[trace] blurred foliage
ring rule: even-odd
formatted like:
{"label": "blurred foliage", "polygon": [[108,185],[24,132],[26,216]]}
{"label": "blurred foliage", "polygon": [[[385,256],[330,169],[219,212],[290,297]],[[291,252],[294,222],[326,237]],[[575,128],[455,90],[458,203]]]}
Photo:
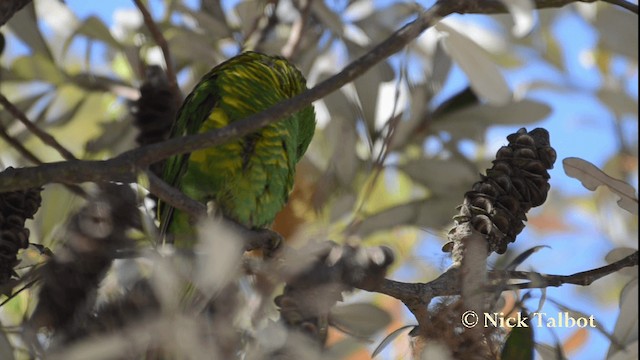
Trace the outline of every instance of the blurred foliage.
{"label": "blurred foliage", "polygon": [[[513,15],[451,16],[357,80],[315,103],[320,126],[296,177],[296,189],[274,228],[289,239],[329,238],[338,242],[355,239],[367,245],[385,244],[396,250],[396,264],[421,282],[435,277],[443,268],[444,254],[421,259],[421,243],[446,241],[443,234],[464,194],[489,165],[497,147],[486,139],[487,130],[497,125],[510,128],[505,135],[524,125],[531,127],[553,115],[555,94],[583,94],[609,111],[619,150],[600,167],[608,176],[637,185],[637,57],[637,15],[600,1],[535,12],[535,26],[526,37],[513,30]],[[138,96],[146,65],[164,65],[163,55],[133,4],[112,14],[97,14],[80,19],[72,6],[56,0],[36,0],[14,15],[2,31],[6,45],[0,61],[0,91],[33,121],[81,159],[106,159],[136,146],[129,106]],[[331,76],[416,16],[421,7],[413,1],[333,0],[300,1],[288,0],[190,1],[148,1],[156,23],[168,43],[181,90],[187,94],[201,75],[218,63],[244,49],[288,56],[307,76],[310,87]],[[618,199],[607,190],[578,195],[552,190],[543,210],[528,219],[539,238],[559,233],[581,235],[562,214],[579,212],[597,222],[609,249],[624,247],[637,249],[637,217],[615,206]],[[49,184],[43,192],[43,205],[30,226],[30,242],[57,249],[62,226],[83,201],[63,187]],[[34,308],[33,289],[26,289],[0,308],[0,358],[24,357],[23,350],[7,351],[6,342],[16,340],[10,331]],[[0,110],[0,128],[45,162],[62,160],[58,154],[40,142],[4,109]],[[567,57],[569,44],[559,36],[557,28],[568,16],[596,34],[594,44],[577,59]],[[617,301],[622,286],[635,280],[635,301],[637,305],[637,275],[614,275],[611,281],[585,289],[588,296],[608,302]],[[623,319],[638,319],[631,295],[621,300],[621,316],[613,331],[626,345],[638,340]],[[8,143],[0,140],[0,166],[33,166]],[[597,85],[589,86],[571,80],[578,63],[597,74]],[[357,359],[359,345],[348,346],[340,336],[332,355]],[[403,316],[396,302],[383,302],[381,295],[369,298],[393,314],[395,327]],[[408,351],[399,339],[388,353],[400,356]],[[520,82],[506,81],[506,74],[529,74]],[[511,250],[496,261],[496,268],[516,255]],[[569,142],[551,134],[551,142]],[[368,330],[359,321],[355,327],[368,334]],[[551,262],[548,268],[535,270],[555,273]],[[21,252],[25,265],[30,252]],[[265,328],[257,332],[266,337]]]}

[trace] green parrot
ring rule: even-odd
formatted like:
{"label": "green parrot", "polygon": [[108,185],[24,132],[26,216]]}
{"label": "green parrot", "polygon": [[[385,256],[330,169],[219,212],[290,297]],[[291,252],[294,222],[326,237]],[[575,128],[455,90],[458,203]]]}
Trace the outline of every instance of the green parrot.
{"label": "green parrot", "polygon": [[[213,201],[217,210],[227,218],[250,229],[263,229],[269,226],[286,203],[293,186],[296,165],[306,151],[315,131],[316,118],[313,106],[309,105],[296,113],[249,135],[232,140],[221,145],[170,158],[166,162],[163,172],[163,180],[180,190],[190,197],[203,203]],[[202,78],[185,100],[179,111],[170,136],[175,137],[216,130],[264,110],[282,101],[293,97],[306,90],[306,81],[300,71],[282,57],[270,56],[255,52],[245,52],[216,66]],[[183,237],[194,233],[188,214],[160,201],[158,208],[162,234],[172,234],[178,242]]]}

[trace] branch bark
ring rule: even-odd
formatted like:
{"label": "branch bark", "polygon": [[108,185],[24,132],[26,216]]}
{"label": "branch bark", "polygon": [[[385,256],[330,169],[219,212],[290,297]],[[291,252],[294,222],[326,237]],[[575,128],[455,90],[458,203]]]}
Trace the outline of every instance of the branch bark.
{"label": "branch bark", "polygon": [[[638,265],[638,251],[624,258],[605,266],[568,275],[556,275],[542,274],[535,272],[511,271],[489,271],[489,280],[501,282],[512,280],[529,280],[529,282],[509,285],[499,285],[500,288],[515,289],[557,287],[567,284],[587,286],[595,281],[620,270],[624,268]],[[381,282],[376,288],[363,290],[385,294],[400,300],[406,304],[418,301],[424,302],[436,297],[445,296],[461,295],[463,289],[460,285],[458,268],[451,268],[437,278],[427,283],[407,283],[386,279]],[[487,290],[494,290],[493,287]]]}
{"label": "branch bark", "polygon": [[3,0],[5,1],[0,1],[0,26],[4,25],[14,14],[25,6],[33,0],[17,0],[9,1]]}

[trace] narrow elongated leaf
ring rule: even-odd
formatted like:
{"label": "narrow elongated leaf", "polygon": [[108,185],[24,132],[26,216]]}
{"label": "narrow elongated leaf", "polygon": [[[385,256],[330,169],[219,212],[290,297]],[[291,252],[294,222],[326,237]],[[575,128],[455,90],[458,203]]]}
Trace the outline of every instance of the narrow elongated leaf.
{"label": "narrow elongated leaf", "polygon": [[398,169],[403,171],[416,182],[425,186],[432,192],[436,194],[450,194],[458,189],[464,193],[477,179],[478,170],[463,161],[455,161],[455,159],[442,159],[424,158],[414,160],[398,166]]}
{"label": "narrow elongated leaf", "polygon": [[410,116],[406,119],[398,122],[391,139],[391,143],[389,148],[391,151],[400,147],[404,147],[416,134],[416,131],[424,121],[424,115],[428,104],[425,100],[431,97],[429,85],[422,83],[418,84],[409,84],[408,92],[410,107],[409,106]]}
{"label": "narrow elongated leaf", "polygon": [[[366,76],[362,76],[355,80],[354,83],[362,109],[362,112],[370,134],[373,137],[376,131],[376,110],[383,104],[377,104],[383,100],[385,106],[389,108],[389,113],[394,106],[395,96],[387,97],[389,98],[380,97],[380,87],[383,82],[387,82],[393,80],[394,76],[393,68],[386,62],[382,62],[368,71]],[[400,103],[398,106],[401,107]]]}
{"label": "narrow elongated leaf", "polygon": [[239,1],[234,9],[239,19],[239,24],[244,35],[248,35],[249,31],[254,27],[255,22],[262,14],[264,9],[262,5],[263,2],[247,1]]}
{"label": "narrow elongated leaf", "polygon": [[367,338],[381,330],[390,323],[391,317],[386,311],[370,303],[355,303],[334,307],[330,313],[330,323],[342,331],[358,338]]}
{"label": "narrow elongated leaf", "polygon": [[512,30],[513,34],[517,37],[524,37],[530,33],[534,26],[534,6],[533,1],[529,0],[500,0],[507,8],[514,20],[515,24]]}
{"label": "narrow elongated leaf", "polygon": [[637,117],[638,111],[638,104],[637,99],[633,99],[627,92],[621,89],[618,90],[603,88],[597,92],[598,97],[616,116],[620,117],[629,114]]}
{"label": "narrow elongated leaf", "polygon": [[523,262],[529,257],[536,252],[544,248],[551,248],[548,246],[543,245],[541,246],[536,246],[529,249],[525,251],[520,254],[510,263],[505,267],[505,270],[510,271],[514,270]]}
{"label": "narrow elongated leaf", "polygon": [[[390,5],[385,7],[380,7],[371,12],[366,16],[354,22],[354,24],[361,28],[370,39],[382,39],[387,37],[396,31],[398,24],[403,23],[408,16],[415,13],[418,7],[414,4],[407,2],[395,2]],[[363,1],[362,3],[367,3]]]}
{"label": "narrow elongated leaf", "polygon": [[391,207],[376,213],[363,220],[358,230],[360,236],[365,237],[377,231],[389,229],[395,226],[400,226],[404,225],[428,228],[439,228],[451,222],[452,212],[442,210],[453,209],[458,205],[459,200],[451,197],[435,197],[427,199],[411,202]]}
{"label": "narrow elongated leaf", "polygon": [[566,174],[570,177],[578,179],[584,187],[594,192],[598,186],[605,185],[613,192],[617,194],[620,198],[617,202],[619,206],[633,214],[638,214],[638,201],[635,189],[627,183],[609,176],[593,164],[583,159],[572,157],[563,159],[563,166]]}
{"label": "narrow elongated leaf", "polygon": [[432,74],[429,80],[429,84],[435,88],[435,92],[438,92],[444,85],[447,79],[449,74],[452,67],[452,61],[451,57],[447,54],[441,42],[437,42],[435,51],[432,57]]}
{"label": "narrow elongated leaf", "polygon": [[77,35],[82,35],[93,40],[97,40],[117,49],[122,48],[122,46],[112,35],[108,27],[98,17],[90,16],[81,23],[79,25],[75,30],[66,40],[63,47],[63,54],[66,54],[70,45]]}
{"label": "narrow elongated leaf", "polygon": [[635,341],[628,346],[627,351],[621,351],[617,352],[611,356],[607,357],[607,360],[637,360],[638,358],[638,341]]}
{"label": "narrow elongated leaf", "polygon": [[343,23],[339,15],[334,12],[329,8],[327,6],[324,1],[313,1],[311,4],[311,10],[313,14],[317,16],[321,22],[325,25],[336,35],[340,37],[343,35],[344,31]]}
{"label": "narrow elongated leaf", "polygon": [[486,129],[490,126],[498,124],[526,124],[538,121],[547,117],[551,112],[551,108],[545,104],[531,100],[513,101],[505,105],[499,105],[479,104],[466,107],[454,112],[448,113],[434,119],[431,128],[433,132],[441,131],[445,131],[455,138],[460,138],[477,139],[483,136]]}
{"label": "narrow elongated leaf", "polygon": [[42,56],[52,62],[54,59],[50,49],[43,36],[38,26],[37,18],[34,3],[30,1],[22,10],[15,13],[8,23],[8,26],[12,29],[14,34],[28,46],[33,52],[35,54]]}
{"label": "narrow elongated leaf", "polygon": [[65,76],[53,62],[47,57],[41,54],[37,54],[30,56],[24,56],[15,60],[12,65],[12,71],[23,80],[44,81],[55,85],[62,84],[65,80]]}
{"label": "narrow elongated leaf", "polygon": [[13,347],[10,342],[6,334],[3,330],[4,329],[0,329],[0,358],[3,359],[9,360],[13,360],[15,359],[13,351]]}
{"label": "narrow elongated leaf", "polygon": [[530,325],[526,327],[514,327],[510,332],[503,347],[501,354],[501,360],[533,360],[534,356],[534,334],[533,329]]}
{"label": "narrow elongated leaf", "polygon": [[132,100],[139,98],[139,90],[131,86],[131,84],[121,81],[123,80],[87,73],[80,73],[67,78],[71,82],[84,90],[90,91],[107,92],[113,93],[117,96]]}
{"label": "narrow elongated leaf", "polygon": [[[31,107],[43,98],[47,94],[45,91],[41,93],[32,94],[26,97],[19,100],[13,101],[14,105],[23,112],[27,112]],[[13,116],[8,116],[8,111],[3,108],[0,111],[0,119],[8,118],[9,119],[13,119]]]}
{"label": "narrow elongated leaf", "polygon": [[[195,11],[184,5],[176,1],[175,6],[176,10],[189,15],[197,21],[200,29],[208,34],[213,41],[227,36],[231,36],[230,27],[225,23],[217,19],[208,12],[200,11]],[[211,6],[216,6],[213,1]]]}
{"label": "narrow elongated leaf", "polygon": [[600,40],[605,47],[617,53],[637,61],[638,57],[638,16],[628,11],[620,9],[614,6],[607,6],[598,9],[596,20],[594,25],[598,30]]}
{"label": "narrow elongated leaf", "polygon": [[[627,350],[630,350],[630,344],[637,342],[638,338],[638,279],[636,278],[631,281],[623,288],[620,299],[620,312],[614,328],[612,336],[613,336],[621,346],[626,346]],[[611,358],[614,354],[622,352],[616,344],[613,341],[609,349],[607,358]]]}
{"label": "narrow elongated leaf", "polygon": [[562,346],[558,343],[553,347],[547,344],[536,343],[535,348],[536,352],[540,355],[543,360],[565,360],[566,358],[562,351]]}
{"label": "narrow elongated leaf", "polygon": [[[590,318],[591,315],[586,314],[582,312],[575,310],[552,299],[547,299],[561,309],[563,311],[568,313],[570,317],[577,318]],[[612,342],[612,346],[615,346],[618,350],[621,344],[617,340],[614,336],[603,327],[601,323],[594,318],[593,320],[590,319],[589,321],[592,321],[595,326],[595,328]],[[637,304],[637,297],[636,299],[636,306]],[[635,314],[637,315],[637,310]],[[636,322],[637,325],[637,319]]]}
{"label": "narrow elongated leaf", "polygon": [[418,325],[405,325],[395,330],[385,337],[381,343],[376,347],[371,356],[373,359],[380,353],[392,342],[399,336],[406,332],[409,329],[413,329]]}
{"label": "narrow elongated leaf", "polygon": [[469,80],[471,86],[480,97],[495,105],[503,105],[509,103],[512,99],[512,94],[501,72],[485,50],[472,40],[459,32],[452,27],[442,22],[435,25],[437,29],[445,34],[442,39],[445,48],[451,56],[465,73]]}

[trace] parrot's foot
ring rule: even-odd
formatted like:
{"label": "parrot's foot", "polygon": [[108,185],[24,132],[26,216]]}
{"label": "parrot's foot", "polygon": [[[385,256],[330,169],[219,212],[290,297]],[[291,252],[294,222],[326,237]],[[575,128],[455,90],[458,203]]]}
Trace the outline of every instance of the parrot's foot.
{"label": "parrot's foot", "polygon": [[265,258],[272,258],[284,242],[284,238],[278,233],[272,230],[264,228],[252,229],[246,227],[233,220],[223,217],[227,222],[238,231],[245,241],[245,251],[259,250],[263,252]]}
{"label": "parrot's foot", "polygon": [[278,233],[269,229],[256,229],[254,230],[248,230],[249,233],[247,237],[248,238],[246,250],[248,251],[253,250],[262,250],[265,258],[272,258],[284,242],[284,238]]}

